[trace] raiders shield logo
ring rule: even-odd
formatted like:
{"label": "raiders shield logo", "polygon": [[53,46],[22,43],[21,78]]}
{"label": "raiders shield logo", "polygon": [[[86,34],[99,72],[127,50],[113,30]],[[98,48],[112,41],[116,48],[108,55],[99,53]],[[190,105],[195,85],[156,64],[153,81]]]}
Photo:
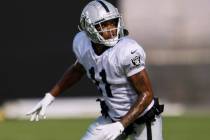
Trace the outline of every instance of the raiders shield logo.
{"label": "raiders shield logo", "polygon": [[131,60],[133,65],[138,66],[140,65],[140,56],[136,56],[132,59]]}

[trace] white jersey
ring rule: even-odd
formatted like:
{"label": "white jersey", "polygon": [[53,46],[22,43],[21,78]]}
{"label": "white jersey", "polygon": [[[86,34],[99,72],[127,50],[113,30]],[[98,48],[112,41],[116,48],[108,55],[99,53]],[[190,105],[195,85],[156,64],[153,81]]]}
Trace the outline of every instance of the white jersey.
{"label": "white jersey", "polygon": [[[100,55],[96,55],[92,47],[91,42],[85,32],[79,32],[75,37],[73,43],[73,50],[80,64],[82,64],[86,71],[88,76],[93,82],[97,87],[102,94],[108,107],[109,107],[109,112],[108,112],[110,116],[113,120],[117,120],[128,112],[131,107],[135,102],[137,98],[137,93],[130,84],[127,77],[131,76],[139,72],[145,68],[145,60],[146,56],[144,51],[142,47],[135,41],[128,37],[123,37],[115,46],[108,49]],[[146,112],[152,105],[145,110]]]}

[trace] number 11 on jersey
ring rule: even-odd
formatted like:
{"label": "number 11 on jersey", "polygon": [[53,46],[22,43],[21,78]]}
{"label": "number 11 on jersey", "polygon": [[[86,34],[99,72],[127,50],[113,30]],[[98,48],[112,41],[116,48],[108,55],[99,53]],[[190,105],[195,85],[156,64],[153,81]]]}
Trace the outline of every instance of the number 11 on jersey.
{"label": "number 11 on jersey", "polygon": [[[102,81],[105,86],[106,95],[109,97],[113,97],[112,93],[111,92],[111,88],[110,87],[111,85],[107,82],[106,73],[104,69],[102,69],[102,70],[99,74],[102,79]],[[95,79],[95,72],[94,67],[91,67],[89,70],[90,75],[92,80],[93,80],[95,84],[98,88],[101,93],[102,93],[102,89],[100,87],[100,82]]]}

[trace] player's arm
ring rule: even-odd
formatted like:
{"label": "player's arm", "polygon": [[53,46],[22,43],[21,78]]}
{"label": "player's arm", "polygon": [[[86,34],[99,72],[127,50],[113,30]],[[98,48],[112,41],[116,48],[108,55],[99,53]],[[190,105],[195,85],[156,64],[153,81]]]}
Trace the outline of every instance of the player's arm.
{"label": "player's arm", "polygon": [[74,64],[68,68],[61,78],[53,88],[51,89],[50,93],[55,97],[59,95],[59,94],[63,92],[67,89],[69,88],[76,83],[84,76],[85,72],[85,70],[83,66],[77,61]]}
{"label": "player's arm", "polygon": [[95,129],[97,130],[102,133],[103,133],[104,137],[107,139],[113,138],[114,139],[122,133],[124,129],[125,128],[130,124],[134,122],[139,116],[147,107],[151,102],[153,98],[153,95],[151,86],[150,81],[147,74],[145,68],[138,73],[129,77],[128,78],[131,84],[134,88],[136,91],[138,95],[138,98],[134,105],[132,106],[126,115],[122,117],[120,121],[113,123],[101,126],[99,126]]}
{"label": "player's arm", "polygon": [[129,81],[136,91],[136,92],[138,95],[137,101],[135,103],[130,109],[126,115],[122,117],[123,118],[119,121],[122,123],[125,128],[130,124],[134,122],[139,116],[147,107],[151,102],[153,99],[153,93],[150,81],[148,75],[145,68],[143,70],[136,74],[132,76],[128,77]]}
{"label": "player's arm", "polygon": [[30,115],[31,117],[31,119],[29,120],[34,121],[34,120],[38,121],[40,117],[42,118],[46,118],[46,110],[48,106],[52,103],[56,96],[57,96],[63,92],[67,89],[71,87],[71,86],[79,81],[85,73],[85,70],[81,64],[77,61],[71,66],[71,67],[67,69],[67,70],[62,77],[52,89],[50,92],[46,93],[44,97],[41,101],[37,103],[35,107],[30,110],[26,115]]}

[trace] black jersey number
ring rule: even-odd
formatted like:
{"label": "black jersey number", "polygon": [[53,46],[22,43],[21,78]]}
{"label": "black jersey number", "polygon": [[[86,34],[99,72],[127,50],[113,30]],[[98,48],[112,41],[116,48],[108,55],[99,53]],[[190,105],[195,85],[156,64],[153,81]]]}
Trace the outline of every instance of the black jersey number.
{"label": "black jersey number", "polygon": [[[100,77],[101,75],[102,81],[105,85],[105,87],[106,93],[108,97],[113,97],[112,93],[111,92],[110,86],[111,86],[107,81],[106,77],[106,73],[104,69],[99,73]],[[93,80],[95,84],[98,88],[101,93],[102,93],[102,90],[99,85],[99,80],[98,82],[95,78],[95,72],[94,67],[91,67],[89,70],[90,75],[92,80]]]}

